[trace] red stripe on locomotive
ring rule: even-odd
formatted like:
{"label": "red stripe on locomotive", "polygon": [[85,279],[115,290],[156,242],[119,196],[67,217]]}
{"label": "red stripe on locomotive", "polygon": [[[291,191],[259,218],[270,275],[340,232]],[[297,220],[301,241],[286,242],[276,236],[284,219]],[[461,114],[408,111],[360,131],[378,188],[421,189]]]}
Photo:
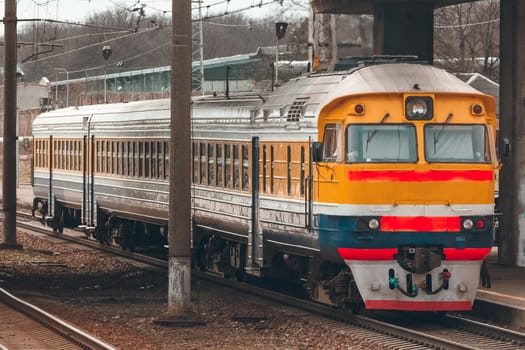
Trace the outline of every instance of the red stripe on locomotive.
{"label": "red stripe on locomotive", "polygon": [[421,182],[444,181],[476,181],[480,182],[493,181],[493,172],[490,170],[351,170],[347,172],[349,181],[385,181],[408,182]]}
{"label": "red stripe on locomotive", "polygon": [[380,223],[381,231],[402,231],[425,232],[460,232],[460,216],[450,217],[429,217],[423,216],[409,217],[387,216],[380,217]]}
{"label": "red stripe on locomotive", "polygon": [[472,310],[472,303],[469,301],[446,301],[426,302],[412,301],[390,300],[367,300],[365,303],[367,309],[380,309],[399,310],[422,311],[453,311]]}
{"label": "red stripe on locomotive", "polygon": [[[384,248],[372,249],[350,248],[338,248],[338,251],[341,257],[345,260],[369,260],[373,261],[394,260],[394,255],[398,253],[397,248]],[[490,253],[491,249],[490,247],[486,248],[444,248],[445,260],[448,261],[471,261],[482,260]]]}

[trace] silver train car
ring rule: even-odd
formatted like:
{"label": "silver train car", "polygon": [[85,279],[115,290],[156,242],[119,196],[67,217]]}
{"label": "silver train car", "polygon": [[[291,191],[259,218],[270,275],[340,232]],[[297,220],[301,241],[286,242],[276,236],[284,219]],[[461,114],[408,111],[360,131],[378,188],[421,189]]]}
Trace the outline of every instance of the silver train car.
{"label": "silver train car", "polygon": [[[477,286],[480,265],[491,246],[492,228],[487,210],[493,203],[493,180],[495,153],[492,131],[495,120],[493,101],[444,71],[426,65],[400,63],[357,67],[351,71],[308,75],[291,80],[271,94],[197,97],[192,102],[192,214],[194,263],[202,269],[228,276],[251,275],[293,281],[301,285],[311,299],[336,306],[412,310],[465,310],[471,307]],[[64,227],[79,227],[102,243],[132,248],[142,245],[166,245],[167,241],[170,100],[145,101],[66,108],[45,113],[36,118],[33,125],[34,187],[34,211],[42,214],[45,221],[60,233]],[[446,158],[445,149],[437,167],[429,162],[422,133],[427,124],[440,125],[439,137],[451,144],[454,137],[470,138],[481,144],[484,157],[470,159],[465,150],[465,159]],[[424,212],[431,208],[440,217],[411,216],[409,208]],[[447,174],[434,176],[432,185],[421,174],[428,170],[434,175],[436,168]],[[382,260],[374,269],[374,276],[367,275],[361,268],[378,261],[380,255]],[[460,217],[448,208],[456,202],[469,217]],[[453,259],[456,273],[447,269],[449,252]],[[351,145],[354,138],[364,137],[354,153]],[[477,220],[474,229],[454,225]],[[397,180],[406,192],[395,192]],[[428,203],[450,203],[442,209]],[[456,117],[436,116],[447,110]],[[456,242],[469,251],[464,257]],[[444,176],[454,176],[454,181],[443,180]],[[439,193],[431,189],[437,185],[441,188]],[[416,168],[417,181],[411,178]],[[424,222],[414,229],[415,221]],[[397,200],[404,205],[391,206]],[[411,107],[417,112],[409,116]]]}

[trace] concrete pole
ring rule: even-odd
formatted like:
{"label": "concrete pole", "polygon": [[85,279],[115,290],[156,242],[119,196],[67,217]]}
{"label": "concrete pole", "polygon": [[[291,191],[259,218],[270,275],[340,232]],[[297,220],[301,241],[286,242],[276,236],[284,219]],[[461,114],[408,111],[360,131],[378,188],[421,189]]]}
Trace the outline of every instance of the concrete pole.
{"label": "concrete pole", "polygon": [[516,0],[502,0],[500,4],[500,54],[501,58],[500,71],[500,153],[502,157],[503,167],[500,173],[500,183],[499,198],[500,209],[503,214],[501,232],[498,238],[498,263],[509,266],[525,266],[525,167],[525,122],[523,117],[525,113],[525,65],[525,43],[521,35],[525,30],[525,2]]}
{"label": "concrete pole", "polygon": [[191,325],[200,323],[195,315],[191,311],[191,180],[190,138],[191,98],[191,63],[192,51],[191,0],[172,0],[173,26],[171,96],[171,125],[169,163],[170,176],[169,181],[170,186],[169,197],[169,219],[168,223],[169,239],[169,268],[168,315],[170,319],[169,323]]}
{"label": "concrete pole", "polygon": [[16,176],[17,163],[16,158],[16,145],[17,91],[16,71],[17,55],[17,31],[16,0],[5,0],[4,32],[4,112],[3,135],[3,178],[2,182],[3,198],[3,203],[2,207],[3,215],[3,239],[0,243],[0,247],[5,248],[19,248],[16,237],[16,197],[17,193],[16,186],[17,181]]}

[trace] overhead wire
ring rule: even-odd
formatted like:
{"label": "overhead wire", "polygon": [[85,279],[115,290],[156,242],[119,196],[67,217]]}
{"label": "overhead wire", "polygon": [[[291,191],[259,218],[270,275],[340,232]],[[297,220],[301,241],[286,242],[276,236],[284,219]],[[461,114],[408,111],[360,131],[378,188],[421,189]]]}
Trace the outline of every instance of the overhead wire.
{"label": "overhead wire", "polygon": [[[130,33],[113,38],[81,47],[69,50],[70,51],[61,52],[54,55],[52,55],[37,59],[39,63],[40,62],[68,54],[74,53],[91,47],[98,46],[105,44],[131,36],[138,35],[147,32],[157,30],[159,29],[148,29],[150,30],[146,30],[134,33]],[[35,61],[28,62],[25,64],[36,63],[36,59]]]}

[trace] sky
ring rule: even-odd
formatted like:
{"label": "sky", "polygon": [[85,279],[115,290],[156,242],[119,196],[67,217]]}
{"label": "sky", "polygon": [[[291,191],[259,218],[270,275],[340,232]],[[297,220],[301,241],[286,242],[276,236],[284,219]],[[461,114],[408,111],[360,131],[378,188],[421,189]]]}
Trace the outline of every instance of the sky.
{"label": "sky", "polygon": [[[20,19],[32,19],[37,18],[70,21],[75,22],[83,22],[86,18],[95,13],[118,7],[130,9],[137,5],[145,5],[144,9],[147,15],[151,14],[171,16],[172,0],[16,0],[17,4],[17,17]],[[278,12],[281,7],[278,0],[202,0],[202,11],[204,16],[211,16],[243,10],[253,7],[252,9],[241,12],[251,17],[255,17],[265,14]],[[0,1],[0,16],[4,17],[5,0]],[[300,2],[302,0],[286,0],[283,2]],[[198,6],[195,0],[192,0],[192,7]]]}

